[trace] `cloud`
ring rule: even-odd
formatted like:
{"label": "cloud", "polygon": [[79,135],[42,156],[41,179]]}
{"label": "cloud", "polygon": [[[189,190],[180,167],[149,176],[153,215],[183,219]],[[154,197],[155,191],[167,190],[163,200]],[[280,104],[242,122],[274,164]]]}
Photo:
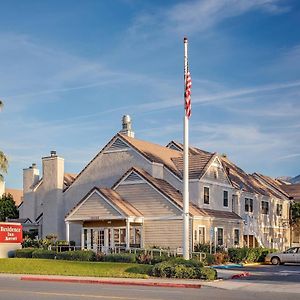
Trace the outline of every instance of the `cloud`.
{"label": "cloud", "polygon": [[170,7],[162,11],[158,11],[154,10],[149,13],[142,13],[137,16],[129,30],[129,33],[134,36],[138,34],[141,40],[154,35],[154,32],[163,30],[167,33],[173,32],[182,35],[186,34],[190,35],[197,32],[203,32],[217,25],[230,18],[240,16],[252,11],[261,11],[270,14],[280,14],[289,11],[289,7],[278,0],[201,0],[197,0],[193,1],[185,1]]}

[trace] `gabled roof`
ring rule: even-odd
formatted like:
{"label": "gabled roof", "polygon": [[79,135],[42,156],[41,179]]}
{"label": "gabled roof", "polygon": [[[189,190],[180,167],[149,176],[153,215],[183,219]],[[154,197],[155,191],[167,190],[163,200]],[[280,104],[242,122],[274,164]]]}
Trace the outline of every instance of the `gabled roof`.
{"label": "gabled roof", "polygon": [[300,202],[300,183],[296,183],[298,184],[283,184],[282,183],[281,188],[286,191],[285,192],[289,194],[290,197],[293,197],[293,200],[296,202]]}
{"label": "gabled roof", "polygon": [[[167,182],[165,180],[152,177],[151,175],[141,168],[133,167],[124,174],[114,186],[115,189],[121,181],[127,177],[130,173],[135,172],[143,178],[159,191],[166,197],[172,201],[175,205],[181,209],[183,209],[183,198],[181,192],[177,190]],[[192,216],[198,216],[223,218],[234,219],[242,219],[238,215],[232,212],[220,211],[199,208],[199,207],[192,203],[189,203],[189,211]]]}
{"label": "gabled roof", "polygon": [[134,216],[137,217],[141,217],[142,215],[139,211],[128,202],[121,197],[117,192],[111,189],[94,187],[74,206],[66,216],[65,218],[67,218],[73,214],[77,208],[85,202],[93,193],[97,192],[100,194],[114,206],[126,216],[130,217]]}
{"label": "gabled roof", "polygon": [[149,142],[129,137],[125,135],[119,133],[118,135],[120,136],[136,150],[152,162],[159,163],[165,165],[167,168],[178,176],[182,176],[181,175],[172,159],[174,158],[178,158],[182,157],[182,153],[179,151],[167,148],[163,146]]}
{"label": "gabled roof", "polygon": [[[151,161],[154,162],[161,163],[165,166],[180,178],[183,179],[183,158],[182,151],[179,151],[155,144],[122,135],[123,138],[138,151],[145,156]],[[199,150],[196,155],[189,155],[189,177],[192,179],[199,179],[205,172],[211,161],[212,161],[216,154],[203,151]]]}
{"label": "gabled roof", "polygon": [[23,198],[23,190],[7,188],[5,188],[5,193],[7,194],[11,194],[16,205],[16,206],[20,206],[21,202],[22,204]]}
{"label": "gabled roof", "polygon": [[[212,153],[207,154],[207,153],[203,154],[189,155],[189,178],[192,179],[200,179],[204,174],[216,156],[216,154]],[[180,158],[173,158],[172,160],[180,173],[181,179],[183,176],[183,168],[184,166],[183,161],[183,157],[178,157]]]}
{"label": "gabled roof", "polygon": [[[210,152],[191,146],[189,146],[189,153],[193,155],[202,154],[212,154],[214,153]],[[172,141],[167,144],[166,147],[169,148],[175,148],[182,152],[183,150],[183,144],[172,140]]]}
{"label": "gabled roof", "polygon": [[64,173],[64,183],[65,187],[67,187],[71,185],[77,176],[77,174],[71,173]]}
{"label": "gabled roof", "polygon": [[[257,173],[252,174],[257,177],[263,184],[263,185],[267,185],[266,184],[272,187],[277,193],[275,192],[275,196],[277,194],[277,197],[279,193],[279,195],[283,195],[288,198],[289,196],[289,194],[283,189],[281,187],[279,183],[279,182],[272,178],[268,176]],[[274,191],[270,189],[272,192],[274,196]]]}

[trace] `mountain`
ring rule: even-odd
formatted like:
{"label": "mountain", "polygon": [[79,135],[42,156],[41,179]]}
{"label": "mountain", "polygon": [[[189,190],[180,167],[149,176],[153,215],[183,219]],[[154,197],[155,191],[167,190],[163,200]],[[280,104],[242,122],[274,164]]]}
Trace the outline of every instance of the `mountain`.
{"label": "mountain", "polygon": [[290,179],[290,182],[294,184],[296,183],[300,183],[300,175],[296,176],[295,177]]}
{"label": "mountain", "polygon": [[300,175],[294,177],[293,178],[289,176],[283,176],[276,178],[278,179],[282,181],[283,181],[293,184],[300,183]]}

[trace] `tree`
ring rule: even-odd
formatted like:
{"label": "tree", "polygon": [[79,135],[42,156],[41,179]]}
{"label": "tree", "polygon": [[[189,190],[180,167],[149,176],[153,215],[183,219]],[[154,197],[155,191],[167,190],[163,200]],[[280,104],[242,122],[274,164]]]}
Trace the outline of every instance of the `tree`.
{"label": "tree", "polygon": [[15,219],[19,217],[19,213],[15,203],[11,194],[3,194],[3,195],[0,199],[0,221],[6,221],[6,218]]}
{"label": "tree", "polygon": [[292,224],[295,224],[300,222],[300,202],[296,203],[293,203],[291,207],[291,220]]}

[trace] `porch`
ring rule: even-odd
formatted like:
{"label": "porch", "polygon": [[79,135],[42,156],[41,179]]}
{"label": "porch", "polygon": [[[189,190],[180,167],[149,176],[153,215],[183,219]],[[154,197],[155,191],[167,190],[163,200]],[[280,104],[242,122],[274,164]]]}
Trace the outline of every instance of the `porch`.
{"label": "porch", "polygon": [[[132,248],[143,248],[144,243],[143,240],[143,225],[142,220],[136,220],[129,218],[125,219],[105,220],[92,221],[88,220],[82,222],[81,237],[81,249],[92,250],[96,252],[107,253],[111,253],[117,251],[124,250],[128,250]],[[70,231],[70,222],[66,222],[66,233],[67,241],[69,241]]]}

